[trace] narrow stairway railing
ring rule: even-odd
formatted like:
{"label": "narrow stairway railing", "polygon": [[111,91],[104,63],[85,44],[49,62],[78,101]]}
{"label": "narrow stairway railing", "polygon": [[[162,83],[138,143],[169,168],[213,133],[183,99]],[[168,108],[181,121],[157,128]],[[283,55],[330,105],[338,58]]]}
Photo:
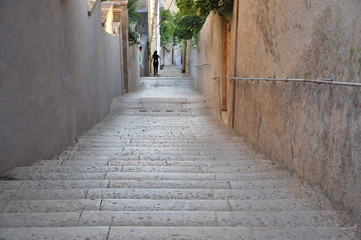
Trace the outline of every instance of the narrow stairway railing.
{"label": "narrow stairway railing", "polygon": [[232,106],[231,118],[231,123],[232,129],[234,129],[235,113],[235,106],[236,86],[236,81],[272,81],[277,82],[275,81],[290,82],[304,82],[308,83],[327,84],[340,86],[357,87],[361,87],[361,83],[341,82],[334,81],[332,78],[311,79],[306,79],[286,78],[247,78],[231,77],[227,76],[224,78],[228,79],[232,79],[233,81],[233,94],[232,92],[233,97]]}

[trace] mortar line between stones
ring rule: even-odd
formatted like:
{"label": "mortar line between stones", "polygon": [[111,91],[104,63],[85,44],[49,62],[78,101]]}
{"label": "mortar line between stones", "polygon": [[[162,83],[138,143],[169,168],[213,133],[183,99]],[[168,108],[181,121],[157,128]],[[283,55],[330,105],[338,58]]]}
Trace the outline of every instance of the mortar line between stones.
{"label": "mortar line between stones", "polygon": [[228,202],[230,212],[232,212],[233,211],[232,207],[230,203],[230,201],[231,200],[227,199],[227,204]]}
{"label": "mortar line between stones", "polygon": [[107,233],[106,240],[110,239],[109,238],[111,227],[108,227],[108,232]]}
{"label": "mortar line between stones", "polygon": [[80,214],[77,225],[78,228],[79,226],[83,212],[82,210],[80,213]]}
{"label": "mortar line between stones", "polygon": [[256,240],[255,236],[254,235],[253,227],[250,227],[251,232],[252,236],[252,239],[250,240]]}
{"label": "mortar line between stones", "polygon": [[98,210],[99,211],[101,211],[102,206],[103,202],[103,199],[101,199],[100,204]]}
{"label": "mortar line between stones", "polygon": [[216,223],[216,226],[219,227],[219,224],[217,211],[214,211]]}
{"label": "mortar line between stones", "polygon": [[85,195],[85,199],[88,199],[89,190],[90,190],[88,187],[86,194]]}

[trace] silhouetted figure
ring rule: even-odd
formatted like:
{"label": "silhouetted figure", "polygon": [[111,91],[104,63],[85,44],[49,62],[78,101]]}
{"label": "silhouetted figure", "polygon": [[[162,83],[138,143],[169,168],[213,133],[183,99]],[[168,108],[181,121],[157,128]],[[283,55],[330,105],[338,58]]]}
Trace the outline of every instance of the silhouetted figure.
{"label": "silhouetted figure", "polygon": [[159,55],[158,56],[157,51],[154,51],[154,54],[152,56],[153,65],[154,69],[154,77],[158,76],[158,69],[159,63],[159,59],[161,59]]}

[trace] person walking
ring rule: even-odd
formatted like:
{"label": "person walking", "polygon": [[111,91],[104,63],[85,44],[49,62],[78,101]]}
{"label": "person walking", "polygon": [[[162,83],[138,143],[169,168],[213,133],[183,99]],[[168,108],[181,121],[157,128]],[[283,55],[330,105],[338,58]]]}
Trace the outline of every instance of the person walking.
{"label": "person walking", "polygon": [[155,50],[153,55],[152,56],[153,65],[154,71],[154,77],[158,76],[158,69],[159,63],[159,59],[161,59],[159,55],[158,55],[156,50]]}

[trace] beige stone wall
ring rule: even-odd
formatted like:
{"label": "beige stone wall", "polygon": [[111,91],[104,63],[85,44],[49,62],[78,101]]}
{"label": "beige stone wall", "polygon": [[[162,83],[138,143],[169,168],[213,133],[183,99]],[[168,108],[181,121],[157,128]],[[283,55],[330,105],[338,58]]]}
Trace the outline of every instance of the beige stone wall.
{"label": "beige stone wall", "polygon": [[136,44],[136,45],[131,46],[127,49],[129,49],[128,53],[129,71],[128,69],[129,75],[129,92],[134,92],[137,88],[139,86],[140,80],[140,73],[139,54],[139,45]]}
{"label": "beige stone wall", "polygon": [[[246,81],[237,83],[234,115],[235,129],[257,148],[274,160],[292,170],[315,186],[320,186],[330,198],[351,210],[356,215],[361,216],[361,140],[361,88],[313,84],[309,83],[259,82]],[[311,78],[334,78],[338,81],[361,82],[361,7],[361,1],[317,0],[313,1],[263,0],[235,0],[234,16],[231,23],[230,63],[229,76],[246,77]],[[210,78],[198,77],[197,84],[202,91],[213,99],[217,96],[207,89],[214,87]],[[207,50],[216,39],[201,37],[199,45],[201,53]],[[228,116],[225,121],[230,125],[232,117],[232,83],[228,95]],[[204,30],[208,32],[210,28],[206,24]],[[216,54],[217,50],[212,48],[212,54]],[[200,55],[209,53],[197,54],[198,60]]]}
{"label": "beige stone wall", "polygon": [[195,52],[194,57],[194,67],[193,74],[196,80],[196,88],[204,94],[209,97],[210,102],[215,109],[215,113],[216,115],[220,106],[220,96],[219,87],[221,75],[221,61],[220,57],[221,51],[220,46],[221,38],[220,31],[221,23],[221,19],[216,15],[212,15],[208,17],[208,18],[203,28],[198,37],[199,43]]}
{"label": "beige stone wall", "polygon": [[88,18],[88,10],[87,1],[51,1],[41,0],[25,1],[16,0],[12,1],[2,1],[0,5],[0,103],[0,170],[28,164],[41,159],[48,159],[59,153],[76,140],[77,136],[89,129],[107,115],[113,98],[120,95],[122,87],[121,63],[121,52],[119,35],[114,36],[104,32],[101,23],[100,3]]}

